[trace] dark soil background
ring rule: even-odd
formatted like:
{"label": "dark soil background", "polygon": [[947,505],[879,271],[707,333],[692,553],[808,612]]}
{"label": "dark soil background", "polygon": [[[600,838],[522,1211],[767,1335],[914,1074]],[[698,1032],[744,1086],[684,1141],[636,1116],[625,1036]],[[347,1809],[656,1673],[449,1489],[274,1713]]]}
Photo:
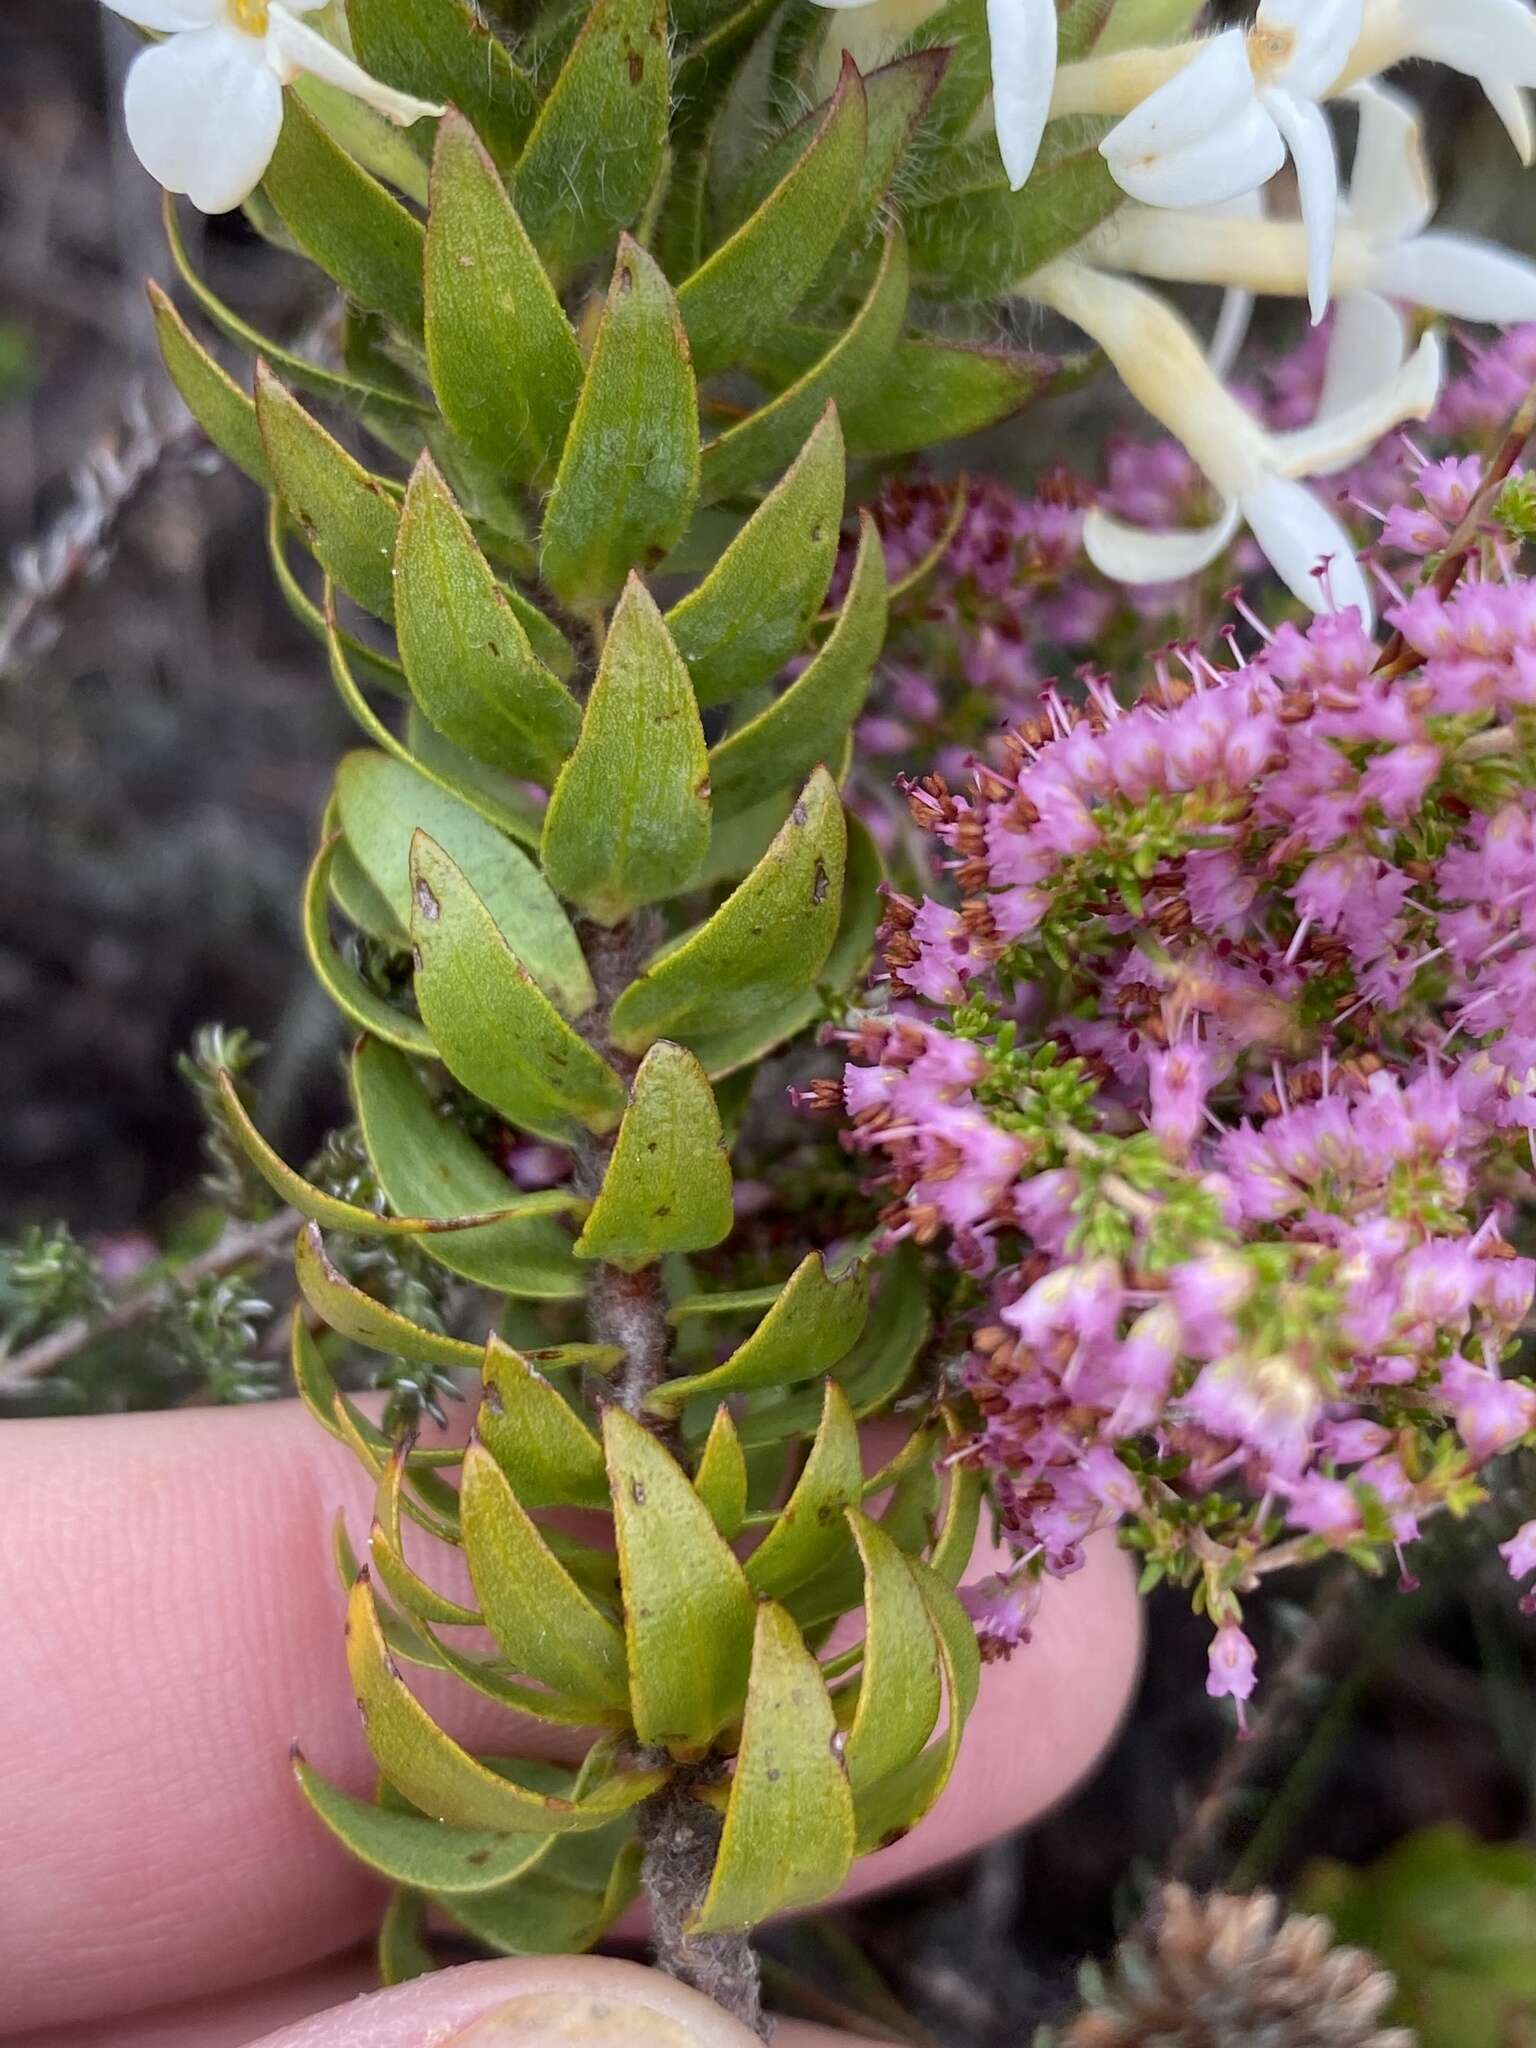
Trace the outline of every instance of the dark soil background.
{"label": "dark soil background", "polygon": [[[318,656],[270,588],[256,492],[201,455],[168,399],[143,298],[143,276],[169,277],[156,194],[107,116],[132,39],[91,0],[11,0],[0,12],[0,65],[9,111],[0,135],[0,543],[18,553],[16,584],[0,600],[0,1231],[60,1217],[84,1235],[166,1228],[195,1185],[200,1120],[172,1065],[198,1025],[216,1017],[268,1041],[263,1120],[278,1142],[301,1154],[340,1112],[334,1018],[310,985],[297,939],[297,889],[335,756],[352,739]],[[1278,1723],[1244,1746],[1203,1690],[1206,1632],[1176,1597],[1153,1597],[1142,1691],[1118,1744],[1089,1785],[1033,1832],[910,1891],[770,1937],[778,1998],[788,2007],[915,2040],[1013,2048],[1070,1999],[1078,1961],[1106,1950],[1171,1866],[1208,1881],[1297,1883],[1319,1855],[1363,1865],[1430,1823],[1453,1821],[1492,1841],[1522,1837],[1531,1827],[1536,1624],[1521,1618],[1483,1530],[1437,1538],[1417,1595],[1377,1586],[1322,1592],[1320,1629],[1306,1630],[1317,1587],[1295,1582],[1260,1615],[1261,1650],[1272,1675],[1304,1637],[1303,1670],[1270,1686]],[[208,224],[200,261],[271,332],[297,335],[321,312],[303,278],[232,220]],[[1485,179],[1487,128],[1454,87],[1438,123],[1455,148],[1455,212],[1485,230],[1512,208],[1512,178]],[[1533,2040],[1528,2006],[1489,2040]],[[1435,2039],[1482,2041],[1466,2027]],[[1499,1534],[1520,1518],[1511,1498]]]}

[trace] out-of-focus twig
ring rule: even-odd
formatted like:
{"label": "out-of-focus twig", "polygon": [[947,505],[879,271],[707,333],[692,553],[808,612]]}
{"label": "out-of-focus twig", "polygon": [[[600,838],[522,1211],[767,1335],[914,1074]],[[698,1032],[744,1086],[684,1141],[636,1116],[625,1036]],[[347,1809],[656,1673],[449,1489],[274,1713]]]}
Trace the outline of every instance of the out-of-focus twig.
{"label": "out-of-focus twig", "polygon": [[78,589],[100,577],[111,562],[126,518],[158,477],[174,467],[202,468],[219,461],[191,415],[169,398],[152,404],[140,384],[129,390],[118,428],[91,449],[72,471],[70,501],[39,538],[17,549],[11,561],[12,590],[0,613],[0,680],[12,678],[53,646],[61,630],[61,612]]}
{"label": "out-of-focus twig", "polygon": [[126,1296],[101,1315],[75,1318],[6,1359],[0,1359],[0,1395],[13,1393],[59,1369],[91,1343],[136,1326],[167,1306],[187,1284],[229,1273],[248,1263],[269,1263],[284,1254],[302,1220],[293,1210],[285,1209],[259,1222],[229,1230],[215,1245],[158,1282]]}

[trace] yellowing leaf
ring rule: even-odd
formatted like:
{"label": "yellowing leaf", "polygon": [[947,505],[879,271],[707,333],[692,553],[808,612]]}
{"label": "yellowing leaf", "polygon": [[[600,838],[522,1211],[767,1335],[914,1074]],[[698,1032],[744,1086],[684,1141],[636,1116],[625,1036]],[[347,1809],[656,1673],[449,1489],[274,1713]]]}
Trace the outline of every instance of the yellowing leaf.
{"label": "yellowing leaf", "polygon": [[730,1164],[714,1096],[698,1061],[685,1049],[661,1040],[649,1050],[636,1073],[616,1143],[575,1249],[576,1257],[597,1258],[632,1271],[669,1253],[709,1249],[729,1236],[734,1220]]}
{"label": "yellowing leaf", "polygon": [[654,601],[638,577],[631,577],[610,624],[577,745],[560,773],[546,815],[541,851],[545,870],[555,888],[602,924],[613,925],[639,905],[677,893],[694,880],[709,845],[710,803],[704,735],[690,680]]}
{"label": "yellowing leaf", "polygon": [[419,1008],[442,1059],[460,1082],[514,1124],[557,1141],[568,1140],[581,1125],[598,1132],[613,1128],[623,1110],[623,1088],[616,1074],[564,1020],[533,979],[463,872],[425,832],[417,831],[411,847],[412,908],[411,935],[418,962],[414,985]]}
{"label": "yellowing leaf", "polygon": [[774,1913],[810,1906],[835,1894],[846,1876],[854,1855],[854,1806],[832,1705],[816,1662],[790,1616],[774,1602],[765,1601],[758,1610],[743,1732],[710,1890],[688,1931],[698,1934],[751,1928]]}
{"label": "yellowing leaf", "polygon": [[717,1530],[710,1513],[671,1454],[635,1420],[614,1405],[604,1411],[603,1426],[623,1594],[633,1722],[639,1740],[685,1750],[701,1748],[740,1713],[746,1685],[756,1605],[738,1562]]}

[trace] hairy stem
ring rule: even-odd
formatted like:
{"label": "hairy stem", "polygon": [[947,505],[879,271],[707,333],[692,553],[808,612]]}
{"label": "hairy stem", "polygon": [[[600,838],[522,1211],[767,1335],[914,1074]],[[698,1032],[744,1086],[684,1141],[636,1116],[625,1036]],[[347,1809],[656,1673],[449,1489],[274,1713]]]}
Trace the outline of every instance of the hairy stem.
{"label": "hairy stem", "polygon": [[689,1775],[680,1772],[640,1810],[639,1829],[643,1850],[642,1881],[651,1906],[656,1962],[665,1972],[707,1995],[740,2022],[766,2040],[772,2027],[762,2010],[759,1962],[746,1933],[690,1934],[686,1926],[706,1896],[714,1865],[722,1823],[718,1813],[693,1796]]}

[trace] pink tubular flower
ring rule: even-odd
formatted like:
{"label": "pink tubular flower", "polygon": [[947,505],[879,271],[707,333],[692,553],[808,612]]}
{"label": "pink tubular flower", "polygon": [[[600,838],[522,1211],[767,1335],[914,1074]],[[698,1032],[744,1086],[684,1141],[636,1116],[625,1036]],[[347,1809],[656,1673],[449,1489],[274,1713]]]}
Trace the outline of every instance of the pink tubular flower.
{"label": "pink tubular flower", "polygon": [[1006,1661],[1017,1646],[1029,1644],[1033,1622],[1042,1600],[1043,1579],[1027,1570],[1016,1570],[1006,1577],[995,1574],[959,1588],[959,1598],[975,1627],[984,1661]]}
{"label": "pink tubular flower", "polygon": [[1240,1729],[1246,1730],[1245,1704],[1255,1690],[1256,1653],[1253,1645],[1236,1622],[1227,1622],[1217,1629],[1209,1649],[1206,1691],[1213,1698],[1232,1697],[1236,1702]]}
{"label": "pink tubular flower", "polygon": [[1214,1436],[1232,1439],[1262,1456],[1277,1475],[1298,1474],[1311,1453],[1313,1432],[1322,1404],[1320,1390],[1304,1369],[1283,1353],[1257,1359],[1234,1355],[1203,1367],[1183,1401],[1192,1419]]}

